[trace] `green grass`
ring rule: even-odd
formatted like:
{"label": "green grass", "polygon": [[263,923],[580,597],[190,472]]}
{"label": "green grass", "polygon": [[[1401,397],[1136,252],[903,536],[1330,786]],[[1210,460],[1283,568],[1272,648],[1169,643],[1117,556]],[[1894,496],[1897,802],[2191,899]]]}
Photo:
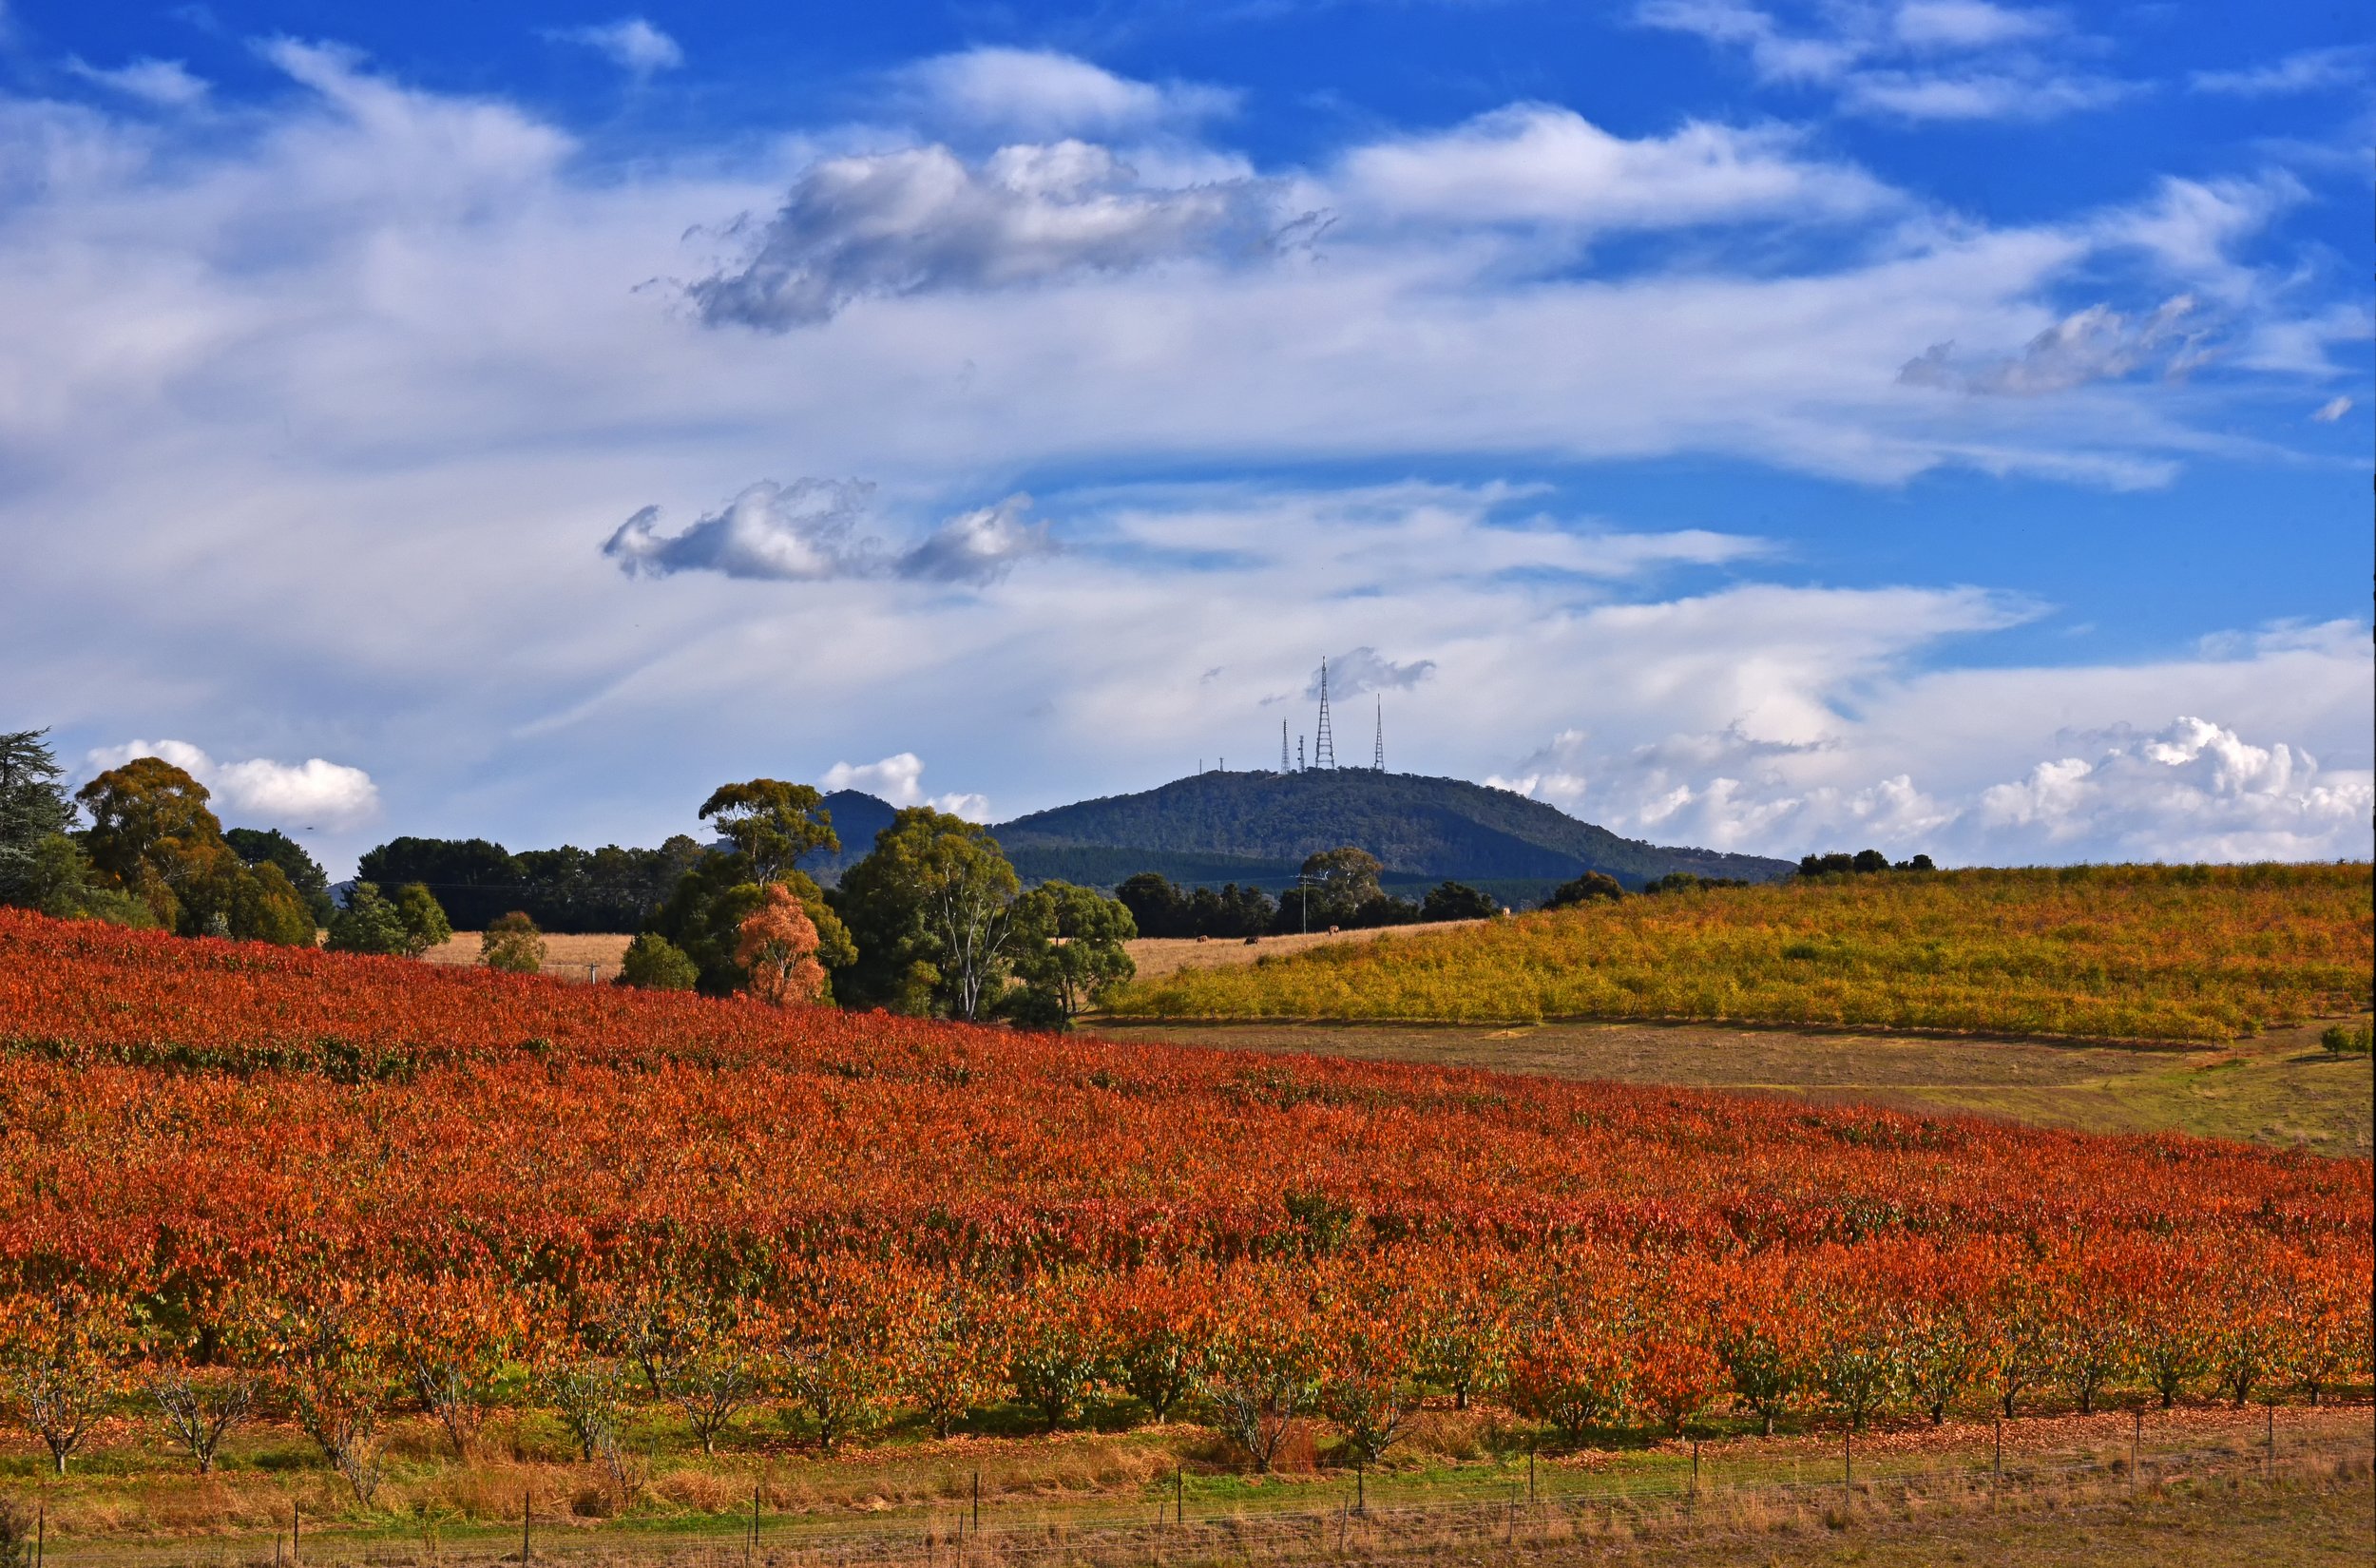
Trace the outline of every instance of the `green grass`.
{"label": "green grass", "polygon": [[2179,1131],[2347,1157],[2376,1155],[2376,1069],[2366,1056],[2339,1056],[2319,1046],[2319,1024],[2296,1026],[2227,1046],[2159,1047],[1680,1023],[1561,1023],[1505,1027],[1378,1023],[1177,1023],[1108,1019],[1095,1025],[1106,1037],[1455,1066],[1566,1078],[1755,1090],[1829,1100],[1862,1100],[1918,1110],[1973,1113],[2098,1133]]}

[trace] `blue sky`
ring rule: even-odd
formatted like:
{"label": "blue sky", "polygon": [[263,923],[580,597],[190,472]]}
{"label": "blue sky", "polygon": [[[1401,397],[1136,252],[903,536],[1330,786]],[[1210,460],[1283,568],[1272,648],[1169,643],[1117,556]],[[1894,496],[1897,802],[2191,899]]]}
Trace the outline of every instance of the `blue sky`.
{"label": "blue sky", "polygon": [[0,384],[0,628],[18,725],[46,724],[83,769],[156,749],[207,777],[228,817],[296,830],[335,866],[392,832],[483,832],[513,844],[656,840],[718,779],[763,774],[857,785],[994,817],[1174,777],[1202,759],[1264,764],[1326,653],[1362,708],[1382,696],[1395,766],[1504,782],[1636,836],[1781,853],[1868,844],[1956,861],[2367,855],[2370,846],[2370,46],[2344,7],[2006,6],[1973,0],[826,7],[71,6],[8,0],[0,46],[0,271],[12,279]]}

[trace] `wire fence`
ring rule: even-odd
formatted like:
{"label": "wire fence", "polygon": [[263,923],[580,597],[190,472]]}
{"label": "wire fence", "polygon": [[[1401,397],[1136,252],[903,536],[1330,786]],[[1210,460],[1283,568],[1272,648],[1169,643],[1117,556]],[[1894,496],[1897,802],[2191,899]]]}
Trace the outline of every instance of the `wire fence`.
{"label": "wire fence", "polygon": [[1830,1478],[1728,1482],[1707,1473],[1686,1480],[1578,1485],[1574,1477],[1548,1471],[1511,1479],[1507,1497],[1364,1505],[1354,1484],[1328,1487],[1324,1505],[1314,1507],[1314,1487],[1286,1505],[1198,1506],[1178,1495],[1098,1512],[965,1495],[920,1514],[869,1523],[755,1511],[740,1531],[626,1523],[598,1526],[539,1515],[530,1501],[508,1536],[475,1527],[454,1540],[426,1523],[416,1539],[360,1539],[309,1526],[232,1541],[48,1543],[35,1568],[481,1568],[499,1563],[549,1563],[567,1568],[1060,1568],[1371,1560],[1497,1548],[1523,1555],[1696,1531],[1744,1532],[1928,1518],[2150,1492],[2193,1483],[2296,1483],[2367,1477],[2376,1467],[2376,1434],[2309,1437],[2271,1426],[2265,1441],[2152,1451],[2134,1440],[2079,1453],[1859,1473],[1851,1451]]}

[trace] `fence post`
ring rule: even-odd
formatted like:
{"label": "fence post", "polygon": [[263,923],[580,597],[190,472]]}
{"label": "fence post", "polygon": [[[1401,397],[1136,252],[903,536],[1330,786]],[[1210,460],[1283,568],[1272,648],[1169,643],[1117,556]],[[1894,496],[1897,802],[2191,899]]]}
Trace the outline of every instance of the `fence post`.
{"label": "fence post", "polygon": [[525,1565],[532,1560],[532,1550],[530,1533],[530,1514],[532,1488],[524,1487],[523,1501],[521,1562]]}
{"label": "fence post", "polygon": [[2265,1405],[2267,1416],[2267,1435],[2265,1456],[2265,1479],[2273,1481],[2273,1465],[2275,1447],[2274,1425],[2274,1405],[2272,1400]]}
{"label": "fence post", "polygon": [[979,1469],[972,1471],[971,1485],[972,1489],[971,1503],[971,1516],[974,1529],[978,1534],[980,1521],[981,1480]]}
{"label": "fence post", "polygon": [[2001,1415],[1995,1419],[1992,1468],[1992,1495],[2001,1488],[2002,1477],[2002,1444],[2003,1421]]}
{"label": "fence post", "polygon": [[299,1544],[299,1514],[297,1502],[293,1499],[291,1505],[291,1520],[289,1540],[290,1546],[290,1561],[293,1566],[302,1560]]}
{"label": "fence post", "polygon": [[1184,1527],[1184,1464],[1176,1465],[1176,1513],[1178,1520]]}
{"label": "fence post", "polygon": [[1691,1496],[1696,1500],[1699,1487],[1700,1457],[1700,1441],[1695,1437],[1691,1441],[1692,1461]]}
{"label": "fence post", "polygon": [[1536,1463],[1536,1450],[1534,1445],[1530,1444],[1528,1455],[1527,1488],[1527,1499],[1530,1505],[1537,1501]]}
{"label": "fence post", "polygon": [[2141,1410],[2133,1411],[2133,1429],[2131,1454],[2131,1474],[2133,1490],[2141,1485],[2139,1467],[2139,1458],[2141,1444]]}
{"label": "fence post", "polygon": [[[37,1505],[37,1518],[34,1568],[43,1568],[46,1556],[46,1501]],[[278,1532],[276,1532],[276,1544],[278,1548]]]}
{"label": "fence post", "polygon": [[1356,1511],[1366,1516],[1366,1472],[1364,1467],[1357,1464],[1356,1471]]}

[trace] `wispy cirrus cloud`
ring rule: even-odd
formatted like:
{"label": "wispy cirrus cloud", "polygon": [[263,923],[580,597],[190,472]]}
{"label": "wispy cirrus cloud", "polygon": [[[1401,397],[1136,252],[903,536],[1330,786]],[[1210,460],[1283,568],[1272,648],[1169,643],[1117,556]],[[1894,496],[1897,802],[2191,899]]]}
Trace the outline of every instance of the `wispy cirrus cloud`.
{"label": "wispy cirrus cloud", "polygon": [[2287,96],[2329,90],[2365,82],[2376,51],[2364,45],[2301,50],[2264,64],[2241,67],[2194,71],[2188,77],[2188,85],[2197,92],[2251,99]]}
{"label": "wispy cirrus cloud", "polygon": [[676,40],[642,16],[630,16],[604,24],[548,29],[544,35],[550,41],[583,47],[597,51],[626,74],[641,81],[660,72],[683,67],[684,53]]}
{"label": "wispy cirrus cloud", "polygon": [[1910,121],[2041,120],[2102,106],[2140,90],[2140,85],[2102,75],[2081,66],[2072,47],[2082,43],[2057,10],[1970,0],[1899,0],[1893,4],[1760,5],[1742,0],[1641,0],[1633,15],[1644,27],[1690,34],[1743,56],[1758,78],[1767,84],[1829,90],[1849,112]]}

